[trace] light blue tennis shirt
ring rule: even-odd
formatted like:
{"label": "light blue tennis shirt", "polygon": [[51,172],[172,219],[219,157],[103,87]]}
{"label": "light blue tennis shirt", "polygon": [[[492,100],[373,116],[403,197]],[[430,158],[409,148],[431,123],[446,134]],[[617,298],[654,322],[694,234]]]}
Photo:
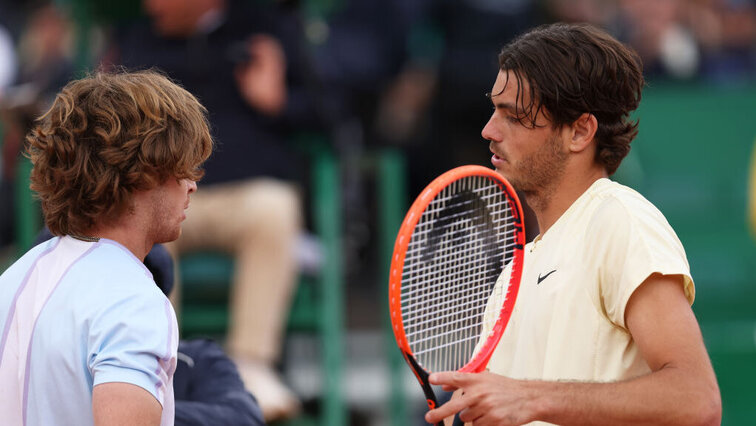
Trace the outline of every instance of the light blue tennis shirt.
{"label": "light blue tennis shirt", "polygon": [[111,382],[131,383],[150,392],[163,406],[161,425],[174,425],[173,375],[176,365],[178,330],[175,314],[168,300],[155,284],[149,271],[130,251],[115,241],[104,239],[94,243],[81,241],[68,237],[57,237],[33,248],[0,276],[0,401],[0,425],[93,425],[92,392],[95,385]]}

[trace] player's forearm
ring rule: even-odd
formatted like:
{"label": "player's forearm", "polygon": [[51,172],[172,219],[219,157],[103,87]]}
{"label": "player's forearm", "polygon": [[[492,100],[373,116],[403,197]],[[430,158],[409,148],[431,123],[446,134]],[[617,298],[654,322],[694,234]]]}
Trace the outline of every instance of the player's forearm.
{"label": "player's forearm", "polygon": [[530,382],[536,396],[534,407],[538,412],[537,419],[562,425],[602,425],[609,424],[618,425],[651,424],[674,425],[718,425],[721,420],[721,402],[716,381],[697,377],[690,372],[672,367],[666,367],[658,371],[632,380],[613,383],[539,382]]}

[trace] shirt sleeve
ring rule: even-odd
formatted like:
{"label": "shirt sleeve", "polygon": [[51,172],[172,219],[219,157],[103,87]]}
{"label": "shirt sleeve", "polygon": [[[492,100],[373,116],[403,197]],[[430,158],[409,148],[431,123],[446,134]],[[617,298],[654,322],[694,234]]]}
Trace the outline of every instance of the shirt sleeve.
{"label": "shirt sleeve", "polygon": [[604,313],[610,321],[625,330],[625,310],[627,303],[634,292],[651,274],[658,273],[664,275],[679,275],[683,277],[685,294],[691,304],[694,298],[694,287],[683,246],[669,224],[660,212],[646,200],[639,197],[638,199],[620,200],[612,198],[607,199],[597,211],[587,234],[589,253],[594,253],[595,266],[599,272],[599,292]]}
{"label": "shirt sleeve", "polygon": [[154,288],[155,292],[138,292],[113,288],[113,302],[102,309],[94,319],[90,329],[88,367],[93,379],[93,386],[103,383],[114,382],[131,383],[148,391],[164,406],[166,394],[172,395],[172,377],[175,370],[177,342],[177,327],[174,313],[169,301]]}

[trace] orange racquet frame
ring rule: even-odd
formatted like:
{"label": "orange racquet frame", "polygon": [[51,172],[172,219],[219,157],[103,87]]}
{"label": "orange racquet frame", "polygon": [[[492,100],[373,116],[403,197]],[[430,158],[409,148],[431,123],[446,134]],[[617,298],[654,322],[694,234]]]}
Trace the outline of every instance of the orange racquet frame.
{"label": "orange racquet frame", "polygon": [[402,272],[404,267],[406,253],[413,233],[424,211],[439,193],[451,183],[462,178],[477,176],[487,177],[498,184],[507,197],[515,223],[515,249],[511,262],[512,269],[510,283],[516,279],[516,285],[510,286],[499,316],[494,324],[490,335],[481,347],[465,365],[457,371],[477,374],[484,369],[493,353],[505,329],[510,317],[516,300],[523,263],[523,248],[525,244],[525,238],[522,209],[516,193],[510,184],[496,172],[483,166],[470,165],[456,168],[443,174],[431,182],[415,200],[405,216],[395,242],[389,276],[389,305],[392,328],[398,345],[405,359],[425,392],[428,404],[431,409],[436,408],[437,402],[428,382],[428,374],[417,362],[405,334],[402,316],[401,297]]}

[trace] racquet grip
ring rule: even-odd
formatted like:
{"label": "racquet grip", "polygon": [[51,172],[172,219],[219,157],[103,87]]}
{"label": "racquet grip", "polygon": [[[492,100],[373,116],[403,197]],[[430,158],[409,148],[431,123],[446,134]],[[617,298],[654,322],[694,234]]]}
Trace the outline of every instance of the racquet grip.
{"label": "racquet grip", "polygon": [[[434,409],[438,407],[438,401],[429,381],[429,375],[416,361],[413,357],[402,350],[402,354],[420,384],[426,399],[429,409]],[[435,426],[445,426],[443,421],[435,423]]]}

